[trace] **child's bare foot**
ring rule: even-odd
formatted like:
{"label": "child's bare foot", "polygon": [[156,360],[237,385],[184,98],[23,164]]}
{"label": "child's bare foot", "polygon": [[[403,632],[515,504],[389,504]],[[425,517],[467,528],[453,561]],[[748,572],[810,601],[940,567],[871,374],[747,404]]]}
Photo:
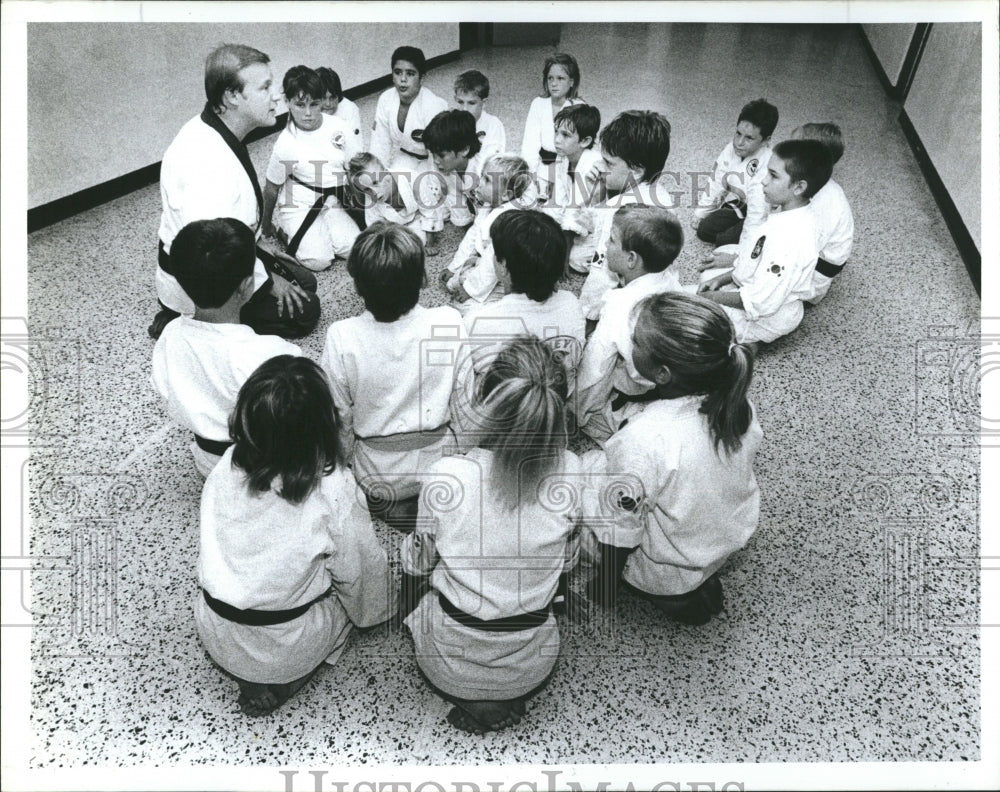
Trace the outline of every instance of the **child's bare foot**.
{"label": "child's bare foot", "polygon": [[287,701],[307,683],[319,669],[318,667],[302,677],[287,684],[262,684],[239,681],[240,694],[238,700],[239,707],[245,714],[251,717],[259,717],[269,714]]}
{"label": "child's bare foot", "polygon": [[447,717],[448,722],[460,730],[479,735],[517,725],[526,712],[526,705],[524,699],[515,699],[510,701],[465,701],[451,710]]}

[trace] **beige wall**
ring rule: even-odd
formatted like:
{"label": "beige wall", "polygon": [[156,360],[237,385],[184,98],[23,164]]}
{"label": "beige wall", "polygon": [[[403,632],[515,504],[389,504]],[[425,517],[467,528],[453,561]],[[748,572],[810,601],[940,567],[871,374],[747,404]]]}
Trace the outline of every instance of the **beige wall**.
{"label": "beige wall", "polygon": [[115,23],[33,23],[28,25],[28,204],[30,209],[158,162],[175,134],[204,105],[203,60],[212,47],[224,42],[248,43],[269,54],[277,82],[289,67],[301,63],[312,66],[327,65],[339,71],[345,89],[388,74],[391,50],[403,43],[421,47],[429,58],[458,49],[458,24],[318,23],[225,24]]}
{"label": "beige wall", "polygon": [[891,84],[896,86],[911,41],[916,29],[916,24],[908,23],[897,24],[866,24],[862,25],[863,30]]}
{"label": "beige wall", "polygon": [[904,107],[929,156],[963,219],[976,245],[981,249],[981,155],[982,31],[979,23],[935,23],[932,27]]}

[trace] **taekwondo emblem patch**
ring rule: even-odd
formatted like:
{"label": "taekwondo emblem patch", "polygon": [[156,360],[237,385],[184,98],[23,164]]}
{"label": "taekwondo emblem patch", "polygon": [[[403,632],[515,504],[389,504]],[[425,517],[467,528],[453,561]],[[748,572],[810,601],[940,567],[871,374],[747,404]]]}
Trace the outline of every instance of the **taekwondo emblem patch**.
{"label": "taekwondo emblem patch", "polygon": [[783,273],[784,268],[780,265],[776,263],[772,265],[768,270],[771,273],[780,278]]}
{"label": "taekwondo emblem patch", "polygon": [[759,167],[759,158],[754,158],[748,162],[746,167],[746,171],[749,176],[753,177],[757,171]]}
{"label": "taekwondo emblem patch", "polygon": [[762,252],[766,237],[765,235],[759,238],[755,245],[751,254],[751,258],[754,259],[759,258]]}

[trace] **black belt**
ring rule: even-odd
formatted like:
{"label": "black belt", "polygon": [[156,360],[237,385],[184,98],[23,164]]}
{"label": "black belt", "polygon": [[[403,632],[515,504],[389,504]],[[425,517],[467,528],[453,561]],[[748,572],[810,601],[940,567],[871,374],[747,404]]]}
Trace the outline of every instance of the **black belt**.
{"label": "black belt", "polygon": [[166,251],[162,240],[158,240],[158,263],[160,268],[166,273],[172,276],[174,276],[170,260],[170,256]]}
{"label": "black belt", "polygon": [[843,268],[845,264],[835,265],[821,258],[818,258],[815,269],[821,274],[829,278],[835,277]]}
{"label": "black belt", "polygon": [[627,402],[634,402],[643,403],[657,400],[659,397],[657,393],[656,387],[642,394],[634,395],[624,393],[614,388],[614,395],[611,402],[612,410],[616,412],[622,408]]}
{"label": "black belt", "polygon": [[422,161],[427,160],[430,156],[427,154],[418,154],[414,153],[400,147],[401,152]]}
{"label": "black belt", "polygon": [[551,603],[544,608],[512,616],[489,620],[483,620],[462,611],[452,604],[444,595],[439,592],[438,599],[442,609],[447,615],[457,622],[465,626],[487,632],[512,632],[525,630],[541,626],[546,623],[551,610]]}
{"label": "black belt", "polygon": [[234,444],[230,441],[222,441],[210,440],[195,434],[195,441],[199,448],[211,454],[219,456],[225,453],[228,448]]}
{"label": "black belt", "polygon": [[540,147],[539,153],[542,163],[547,165],[554,163],[558,155],[553,151]]}
{"label": "black belt", "polygon": [[290,175],[291,180],[316,192],[318,197],[307,213],[300,226],[287,245],[286,251],[289,255],[294,257],[304,236],[314,223],[323,209],[327,197],[335,195],[342,207],[346,204],[345,193],[345,185],[340,185],[324,188],[315,186],[302,181],[293,175]]}
{"label": "black belt", "polygon": [[213,597],[207,590],[202,589],[203,594],[206,604],[219,616],[229,621],[249,626],[270,626],[289,622],[306,613],[312,606],[332,593],[332,587],[308,603],[291,609],[276,610],[239,609]]}

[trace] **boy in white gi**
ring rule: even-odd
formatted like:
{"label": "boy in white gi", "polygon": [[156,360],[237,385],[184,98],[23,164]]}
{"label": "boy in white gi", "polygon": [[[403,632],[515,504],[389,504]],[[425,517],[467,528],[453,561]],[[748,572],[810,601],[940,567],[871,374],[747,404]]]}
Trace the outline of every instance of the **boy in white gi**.
{"label": "boy in white gi", "polygon": [[[209,54],[205,64],[205,89],[207,101],[203,111],[184,125],[165,152],[160,169],[160,188],[163,208],[159,229],[159,253],[155,284],[161,309],[147,331],[152,338],[158,338],[166,324],[181,314],[192,315],[195,307],[172,273],[170,247],[178,231],[193,220],[235,217],[259,234],[263,215],[263,198],[256,171],[243,139],[254,129],[275,124],[276,97],[272,88],[273,78],[267,55],[246,45],[223,45]],[[253,295],[241,311],[241,320],[259,333],[295,337],[305,336],[316,326],[320,313],[314,274],[291,261],[276,261],[274,256],[258,248]]]}
{"label": "boy in white gi", "polygon": [[[670,152],[670,124],[663,115],[650,111],[629,110],[620,114],[600,132],[601,158],[594,171],[600,178],[609,197],[589,209],[594,229],[592,234],[595,253],[589,267],[588,276],[581,289],[580,298],[587,320],[595,321],[599,318],[606,293],[618,284],[618,278],[606,265],[605,254],[616,209],[636,203],[668,210],[677,204],[677,195],[670,192],[660,177]],[[577,259],[578,266],[587,266],[585,262]]]}
{"label": "boy in white gi", "polygon": [[[842,187],[832,178],[811,198],[810,207],[815,217],[816,225],[818,258],[812,280],[812,295],[806,300],[812,304],[818,304],[827,293],[833,280],[842,270],[851,252],[854,236],[854,223],[851,208]],[[845,149],[840,127],[832,123],[806,123],[792,132],[792,139],[815,139],[827,147],[834,165],[840,160]]]}
{"label": "boy in white gi", "polygon": [[345,458],[353,463],[355,477],[368,496],[370,511],[394,525],[412,527],[423,473],[431,461],[455,449],[455,438],[450,426],[450,404],[456,373],[465,355],[466,332],[459,312],[447,306],[425,308],[417,303],[425,278],[423,246],[415,234],[399,225],[379,221],[360,234],[348,259],[348,270],[366,307],[364,314],[332,323],[328,331],[320,363],[330,380]]}
{"label": "boy in white gi", "polygon": [[631,415],[639,410],[654,385],[634,368],[631,355],[634,324],[633,307],[650,294],[681,290],[680,283],[670,267],[683,246],[683,231],[675,216],[669,210],[639,205],[626,205],[615,213],[606,252],[607,267],[623,285],[608,292],[597,324],[585,347],[577,378],[577,395],[574,404],[581,430],[601,444]]}
{"label": "boy in white gi", "polygon": [[277,224],[287,240],[287,252],[312,271],[320,271],[330,267],[335,257],[346,258],[360,229],[344,208],[347,180],[347,160],[356,153],[357,138],[340,118],[323,113],[321,109],[326,90],[318,74],[306,66],[294,66],[284,75],[283,88],[290,115],[289,123],[276,139],[267,168],[264,192],[264,234],[274,235],[272,217],[277,203]]}
{"label": "boy in white gi", "polygon": [[447,109],[446,101],[421,85],[426,69],[426,61],[422,51],[416,47],[402,46],[393,51],[391,62],[393,87],[382,93],[377,102],[369,151],[391,170],[404,171],[415,175],[430,168],[429,156],[423,144],[423,131],[434,116]]}
{"label": "boy in white gi", "polygon": [[735,327],[737,339],[742,343],[771,342],[795,329],[803,317],[803,301],[813,295],[812,280],[817,260],[815,221],[809,206],[810,200],[827,182],[832,172],[832,158],[824,145],[814,140],[787,140],[774,147],[763,186],[764,198],[776,208],[760,228],[749,255],[742,248],[734,269],[712,276],[698,288],[702,296],[722,304]]}
{"label": "boy in white gi", "polygon": [[553,187],[544,211],[558,221],[566,234],[569,245],[569,266],[579,272],[587,272],[596,250],[592,234],[593,222],[586,208],[596,201],[604,199],[599,187],[599,167],[595,167],[601,160],[600,152],[594,149],[594,145],[600,126],[600,111],[595,107],[584,104],[564,106],[554,118],[554,142],[556,154]]}
{"label": "boy in white gi", "polygon": [[470,112],[476,120],[477,133],[481,141],[480,160],[485,161],[491,157],[506,152],[506,135],[504,126],[498,117],[489,113],[484,110],[484,103],[489,96],[490,88],[489,82],[485,75],[475,69],[461,73],[457,78],[454,85],[455,103],[458,109]]}
{"label": "boy in white gi", "polygon": [[492,225],[503,213],[534,204],[534,186],[532,177],[524,160],[512,153],[494,157],[485,163],[475,190],[477,204],[481,205],[471,228],[466,232],[449,265],[441,274],[447,290],[455,296],[455,306],[463,313],[501,296],[490,234]]}
{"label": "boy in white gi", "polygon": [[[420,178],[421,186],[418,191],[421,201],[437,206],[437,219],[434,229],[428,229],[428,253],[436,249],[436,241],[446,218],[457,227],[463,228],[471,225],[476,216],[475,191],[478,177],[482,170],[481,141],[477,133],[475,120],[469,112],[462,110],[447,110],[434,117],[424,130],[424,144],[432,156],[436,172]],[[426,187],[433,187],[433,193]]]}
{"label": "boy in white gi", "polygon": [[359,108],[356,103],[344,96],[340,78],[337,72],[327,67],[318,67],[316,71],[323,83],[326,92],[323,100],[322,109],[323,113],[336,116],[346,124],[349,134],[353,134],[355,140],[354,151],[364,150],[363,132]]}
{"label": "boy in white gi", "polygon": [[194,221],[179,231],[172,247],[175,276],[195,306],[194,316],[181,316],[166,327],[154,347],[151,382],[166,403],[168,415],[196,435],[191,448],[199,474],[207,476],[230,444],[229,417],[241,385],[262,362],[277,355],[301,355],[299,347],[274,335],[257,335],[251,328],[240,323],[240,311],[253,292],[255,255],[254,234],[241,221],[231,218]]}
{"label": "boy in white gi", "polygon": [[696,229],[698,238],[715,246],[739,243],[744,226],[750,235],[767,217],[767,206],[763,196],[762,185],[771,151],[770,140],[779,118],[778,109],[762,98],[747,103],[740,111],[733,139],[727,144],[715,162],[712,178],[709,184],[707,201],[695,209],[692,227]]}
{"label": "boy in white gi", "polygon": [[465,316],[473,351],[473,364],[477,374],[484,371],[504,343],[519,335],[529,334],[539,338],[555,351],[567,370],[567,375],[572,383],[585,340],[585,323],[578,299],[571,291],[557,290],[556,285],[563,274],[566,251],[565,240],[556,222],[548,215],[538,211],[514,210],[498,216],[489,231],[495,258],[497,275],[508,291],[500,300],[477,307]]}

